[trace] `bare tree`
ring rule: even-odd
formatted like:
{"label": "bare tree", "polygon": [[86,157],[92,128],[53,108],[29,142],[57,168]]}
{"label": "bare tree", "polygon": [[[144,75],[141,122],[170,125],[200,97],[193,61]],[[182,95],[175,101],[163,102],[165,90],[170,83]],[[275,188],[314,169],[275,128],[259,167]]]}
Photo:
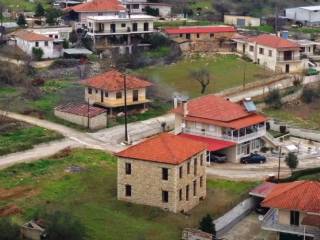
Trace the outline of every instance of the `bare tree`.
{"label": "bare tree", "polygon": [[210,73],[207,69],[201,68],[203,69],[199,69],[190,71],[190,76],[194,79],[200,83],[201,87],[201,94],[204,94],[208,86],[209,85],[212,78],[211,74]]}

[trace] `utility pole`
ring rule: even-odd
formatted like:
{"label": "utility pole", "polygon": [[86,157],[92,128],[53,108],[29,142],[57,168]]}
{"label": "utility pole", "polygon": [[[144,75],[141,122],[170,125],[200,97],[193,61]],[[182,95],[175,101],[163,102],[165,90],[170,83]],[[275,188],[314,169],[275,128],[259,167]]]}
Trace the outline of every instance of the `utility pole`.
{"label": "utility pole", "polygon": [[124,86],[124,106],[125,122],[125,141],[128,145],[128,137],[127,120],[127,82],[126,84],[127,78],[126,73],[123,74]]}
{"label": "utility pole", "polygon": [[245,61],[244,59],[243,73],[243,89],[245,89],[246,79],[246,68],[247,66]]}
{"label": "utility pole", "polygon": [[278,23],[279,13],[279,7],[277,2],[275,8],[276,8],[275,11],[275,24],[274,28],[276,36],[278,33],[278,29],[279,31],[278,27]]}
{"label": "utility pole", "polygon": [[88,96],[87,107],[87,128],[90,129],[90,113],[89,115],[90,111],[90,107],[89,98]]}
{"label": "utility pole", "polygon": [[279,149],[280,147],[279,151],[278,166],[278,179],[277,181],[279,184],[280,180],[280,173],[281,163],[281,159],[282,149],[280,145]]}
{"label": "utility pole", "polygon": [[0,43],[2,43],[4,32],[5,32],[3,26],[3,14],[4,8],[2,4],[0,4],[0,32],[1,36]]}

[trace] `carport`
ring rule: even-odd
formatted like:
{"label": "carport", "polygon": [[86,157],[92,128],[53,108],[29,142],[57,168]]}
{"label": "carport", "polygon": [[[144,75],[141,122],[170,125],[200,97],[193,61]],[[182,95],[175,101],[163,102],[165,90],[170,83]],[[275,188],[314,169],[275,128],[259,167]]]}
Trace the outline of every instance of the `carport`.
{"label": "carport", "polygon": [[207,150],[208,152],[207,163],[210,164],[210,155],[215,153],[218,152],[225,154],[227,157],[227,161],[235,162],[236,158],[236,144],[237,143],[228,141],[200,136],[199,136],[188,134],[182,133],[184,134],[180,134],[180,136],[184,137],[198,141],[205,143],[208,145]]}

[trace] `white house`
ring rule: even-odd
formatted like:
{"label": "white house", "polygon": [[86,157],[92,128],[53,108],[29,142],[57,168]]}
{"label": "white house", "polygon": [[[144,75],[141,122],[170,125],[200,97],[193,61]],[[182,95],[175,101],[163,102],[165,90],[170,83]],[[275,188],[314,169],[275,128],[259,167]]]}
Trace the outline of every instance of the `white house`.
{"label": "white house", "polygon": [[35,33],[47,36],[48,37],[52,38],[56,41],[58,41],[69,40],[69,36],[73,29],[69,26],[39,26],[41,27],[36,27],[29,29],[27,29]]}
{"label": "white house", "polygon": [[[155,17],[143,14],[129,15],[125,13],[124,14],[113,16],[92,16],[87,18],[88,26],[88,36],[92,37],[94,44],[94,48],[103,50],[109,48],[118,48],[121,54],[126,52],[131,53],[133,44],[136,46],[140,46],[139,43],[141,39],[154,32],[154,28],[153,24],[155,19]],[[143,47],[145,44],[140,45]]]}
{"label": "white house", "polygon": [[285,9],[285,17],[295,22],[296,23],[304,25],[318,25],[320,22],[320,5],[318,6],[309,6],[293,8],[289,8]]}
{"label": "white house", "polygon": [[255,27],[260,26],[261,22],[260,18],[257,18],[249,16],[228,15],[224,15],[224,23],[229,25],[233,25],[239,27]]}
{"label": "white house", "polygon": [[126,7],[118,0],[107,0],[109,1],[101,0],[93,0],[75,6],[64,8],[66,9],[64,10],[68,12],[68,16],[65,19],[70,22],[74,22],[75,27],[77,28],[86,27],[87,25],[87,21],[88,17],[101,16],[116,16],[121,15],[126,13]]}
{"label": "white house", "polygon": [[149,8],[157,10],[159,14],[159,17],[169,17],[171,16],[172,8],[170,4],[164,3],[153,3],[149,2],[146,0],[122,0],[122,2],[130,12],[132,14],[141,14],[146,13],[146,8],[150,7]]}
{"label": "white house", "polygon": [[41,48],[43,51],[43,59],[52,58],[57,58],[61,56],[62,54],[62,49],[61,45],[55,46],[54,41],[54,39],[41,34],[38,34],[31,31],[26,30],[22,30],[14,33],[12,35],[15,40],[17,46],[23,51],[30,56],[32,56],[33,55],[32,50],[34,48]]}
{"label": "white house", "polygon": [[254,62],[264,66],[270,70],[282,73],[286,73],[299,72],[303,71],[306,67],[305,62],[301,59],[300,52],[300,45],[296,42],[273,35],[269,34],[264,34],[259,36],[251,37],[244,37],[233,39],[237,44],[237,52],[241,53],[249,58]]}
{"label": "white house", "polygon": [[212,95],[208,95],[184,102],[173,110],[175,114],[175,133],[185,137],[204,142],[208,145],[208,151],[212,153],[219,152],[227,155],[228,161],[233,162],[239,162],[240,158],[256,151],[259,151],[263,144],[263,138],[266,133],[266,117],[255,112],[255,106],[251,100],[246,100],[241,104],[232,102],[219,96]]}

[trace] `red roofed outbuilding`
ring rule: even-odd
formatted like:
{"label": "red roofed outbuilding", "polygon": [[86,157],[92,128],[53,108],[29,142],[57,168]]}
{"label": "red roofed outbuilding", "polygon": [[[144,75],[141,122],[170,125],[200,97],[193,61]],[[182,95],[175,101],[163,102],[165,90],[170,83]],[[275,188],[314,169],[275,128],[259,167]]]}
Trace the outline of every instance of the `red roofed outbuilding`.
{"label": "red roofed outbuilding", "polygon": [[206,149],[207,145],[201,142],[168,133],[164,133],[150,138],[116,154],[118,158],[118,199],[134,203],[159,207],[174,212],[188,211],[197,205],[200,201],[206,197],[206,172],[205,174]]}
{"label": "red roofed outbuilding", "polygon": [[208,51],[216,51],[220,49],[225,49],[225,48],[229,49],[233,46],[230,40],[231,40],[236,33],[236,29],[232,26],[227,26],[223,25],[219,26],[218,25],[214,26],[186,26],[174,28],[168,28],[164,29],[164,33],[165,33],[173,40],[179,43],[182,50],[187,51],[197,51],[201,52]]}
{"label": "red roofed outbuilding", "polygon": [[115,108],[124,107],[124,83],[126,77],[126,82],[127,106],[145,105],[151,101],[146,97],[148,87],[152,86],[152,83],[139,78],[132,75],[125,75],[114,69],[113,69],[102,74],[97,75],[82,81],[81,80],[81,84],[85,86],[85,99],[91,104],[97,105],[111,109]]}

